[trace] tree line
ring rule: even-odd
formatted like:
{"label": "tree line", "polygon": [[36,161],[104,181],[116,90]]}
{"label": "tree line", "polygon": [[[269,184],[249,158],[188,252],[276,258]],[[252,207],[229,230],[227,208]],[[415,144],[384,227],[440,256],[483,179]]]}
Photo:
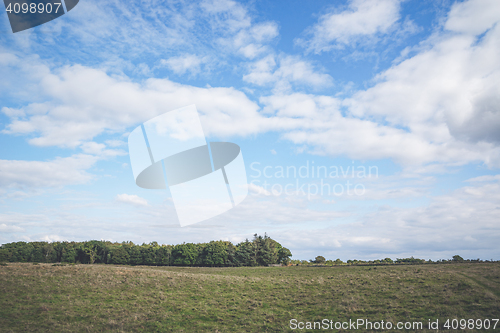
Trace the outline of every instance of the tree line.
{"label": "tree line", "polygon": [[311,265],[331,266],[344,265],[379,265],[402,264],[439,264],[452,263],[463,262],[472,263],[495,262],[493,259],[491,261],[478,259],[464,259],[459,255],[454,255],[452,259],[441,259],[434,261],[430,259],[428,260],[411,257],[409,258],[397,258],[395,261],[390,258],[380,259],[367,261],[361,260],[348,260],[344,263],[341,259],[331,260],[327,260],[322,256],[318,256],[313,260],[290,260],[290,264],[299,266],[300,265],[304,266]]}
{"label": "tree line", "polygon": [[255,234],[252,241],[246,240],[236,245],[228,241],[212,241],[208,243],[186,243],[175,245],[159,245],[156,241],[148,244],[137,245],[132,242],[124,242],[120,243],[94,240],[81,242],[18,242],[3,244],[0,248],[0,262],[26,262],[49,263],[115,264],[132,265],[177,266],[197,266],[220,267],[245,266],[266,266],[274,264],[289,264],[292,255],[289,249],[283,247],[276,241],[266,235],[262,236]]}

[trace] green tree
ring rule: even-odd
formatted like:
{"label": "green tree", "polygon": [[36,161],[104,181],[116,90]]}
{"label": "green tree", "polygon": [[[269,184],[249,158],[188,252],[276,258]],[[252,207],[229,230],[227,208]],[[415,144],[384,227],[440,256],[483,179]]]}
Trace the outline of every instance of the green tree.
{"label": "green tree", "polygon": [[159,247],[157,243],[155,242],[154,242],[150,244],[143,244],[140,249],[140,250],[142,254],[142,263],[145,265],[156,265],[158,264],[157,255],[157,251]]}
{"label": "green tree", "polygon": [[281,247],[278,252],[278,257],[279,263],[286,265],[288,265],[289,264],[291,259],[290,258],[292,255],[291,251],[288,249],[284,247]]}
{"label": "green tree", "polygon": [[40,262],[54,262],[106,263],[142,265],[140,264],[153,265],[206,266],[252,266],[282,263],[287,264],[290,260],[291,252],[266,234],[262,237],[255,234],[252,242],[246,240],[235,246],[230,241],[213,241],[201,244],[186,243],[173,246],[169,245],[159,245],[156,241],[148,244],[136,245],[132,242],[112,243],[108,241],[100,241],[94,240],[82,242],[55,242],[51,243],[45,242],[18,242],[3,244],[0,248],[0,261],[21,262],[35,261]]}
{"label": "green tree", "polygon": [[182,243],[184,244],[179,244],[173,247],[172,252],[172,264],[178,266],[191,266],[195,265],[198,257],[198,248],[196,244],[190,243]]}
{"label": "green tree", "polygon": [[254,249],[254,244],[247,239],[245,241],[240,243],[236,246],[236,250],[235,257],[236,266],[257,266],[256,253]]}
{"label": "green tree", "polygon": [[143,263],[143,257],[141,251],[141,247],[137,245],[132,245],[127,249],[130,256],[129,263],[132,265],[142,265]]}
{"label": "green tree", "polygon": [[110,249],[110,262],[113,264],[120,264],[124,265],[129,264],[130,256],[124,246],[121,245]]}
{"label": "green tree", "polygon": [[258,265],[266,266],[272,264],[278,263],[278,247],[277,244],[280,244],[270,238],[265,233],[264,237],[256,235],[255,233],[253,242],[254,244],[254,248],[256,251],[256,258]]}
{"label": "green tree", "polygon": [[53,243],[45,243],[42,247],[42,253],[44,258],[44,262],[50,263],[51,262],[55,262],[56,260],[56,254]]}
{"label": "green tree", "polygon": [[31,244],[33,247],[30,257],[29,261],[32,262],[45,262],[43,252],[43,245],[47,242],[31,242]]}
{"label": "green tree", "polygon": [[236,266],[237,266],[236,252],[237,250],[236,246],[235,246],[230,242],[226,242],[227,244],[227,257],[225,266],[231,266],[229,267]]}
{"label": "green tree", "polygon": [[326,261],[325,257],[321,256],[317,256],[316,255],[315,260],[311,260],[312,263],[320,264],[324,264]]}
{"label": "green tree", "polygon": [[0,262],[7,262],[12,260],[10,260],[12,256],[12,255],[9,249],[2,246],[1,248],[0,246]]}
{"label": "green tree", "polygon": [[225,266],[228,260],[228,246],[227,242],[221,241],[211,241],[203,247],[203,250],[201,251],[202,265],[207,266],[214,267],[214,266],[218,267]]}
{"label": "green tree", "polygon": [[163,245],[157,249],[157,264],[167,266],[171,265],[171,261],[172,247],[171,245]]}
{"label": "green tree", "polygon": [[78,260],[82,263],[94,264],[95,263],[106,263],[107,259],[107,252],[109,251],[106,243],[96,240],[87,241],[82,243],[78,243],[76,247],[78,255]]}
{"label": "green tree", "polygon": [[61,262],[71,263],[75,263],[77,260],[78,255],[77,253],[77,249],[73,247],[70,247],[63,253],[61,258]]}
{"label": "green tree", "polygon": [[12,244],[11,248],[12,254],[11,261],[16,262],[29,262],[31,258],[34,248],[34,246],[30,243],[23,242],[21,241],[22,242],[10,243]]}

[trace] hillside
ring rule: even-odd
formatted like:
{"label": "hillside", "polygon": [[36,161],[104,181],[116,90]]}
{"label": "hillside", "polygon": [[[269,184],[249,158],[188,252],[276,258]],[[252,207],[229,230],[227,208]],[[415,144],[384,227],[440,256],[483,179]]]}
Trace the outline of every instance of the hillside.
{"label": "hillside", "polygon": [[20,263],[10,263],[0,267],[0,325],[2,332],[82,332],[86,331],[127,332],[275,332],[290,331],[290,320],[295,319],[299,322],[310,322],[323,320],[342,321],[361,319],[388,322],[423,322],[425,329],[429,319],[443,323],[445,319],[488,319],[498,318],[500,305],[500,263],[432,265],[307,267],[250,267],[228,268],[161,267],[101,265],[64,265]]}

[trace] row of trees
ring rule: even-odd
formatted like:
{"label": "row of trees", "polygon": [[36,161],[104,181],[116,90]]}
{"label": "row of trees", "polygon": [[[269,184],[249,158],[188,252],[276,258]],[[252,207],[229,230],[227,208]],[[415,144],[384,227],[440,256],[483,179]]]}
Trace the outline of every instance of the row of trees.
{"label": "row of trees", "polygon": [[114,243],[107,241],[99,241],[95,240],[82,242],[17,242],[5,244],[0,247],[0,262],[29,262],[52,263],[58,262],[92,264],[96,263],[113,264],[144,265],[228,267],[233,266],[265,266],[273,264],[288,264],[292,255],[289,249],[283,247],[276,241],[266,235],[262,237],[255,234],[252,241],[246,240],[236,245],[228,241],[212,241],[208,243],[186,243],[175,245],[159,245],[156,241],[148,244],[136,245],[131,242]]}
{"label": "row of trees", "polygon": [[459,255],[455,255],[452,259],[442,259],[435,261],[416,258],[412,257],[408,258],[398,258],[394,261],[390,258],[380,259],[367,261],[361,260],[348,260],[345,262],[339,259],[333,260],[327,260],[322,256],[318,256],[313,260],[292,260],[289,262],[293,265],[324,265],[328,266],[343,265],[373,265],[396,264],[424,264],[431,263],[435,264],[459,262],[469,262],[474,263],[487,262],[491,261],[483,261],[479,259],[473,260],[468,259],[466,260]]}

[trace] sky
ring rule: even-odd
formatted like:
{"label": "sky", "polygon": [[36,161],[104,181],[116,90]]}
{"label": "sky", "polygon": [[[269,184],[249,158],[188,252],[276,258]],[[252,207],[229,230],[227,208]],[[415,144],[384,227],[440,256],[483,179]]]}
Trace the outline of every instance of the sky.
{"label": "sky", "polygon": [[[448,259],[457,254],[469,259],[500,260],[500,2],[496,0],[355,0],[339,1],[310,0],[194,1],[106,1],[82,0],[71,12],[45,24],[13,34],[5,12],[0,17],[0,242],[108,240],[168,244],[225,240],[237,243],[265,233],[292,251],[294,259],[312,259],[320,255],[332,260],[398,258]],[[240,146],[247,173],[249,196],[240,204],[220,216],[181,228],[169,190],[146,190],[135,185],[126,143],[130,131],[153,117],[195,103],[208,142],[233,142]]]}

